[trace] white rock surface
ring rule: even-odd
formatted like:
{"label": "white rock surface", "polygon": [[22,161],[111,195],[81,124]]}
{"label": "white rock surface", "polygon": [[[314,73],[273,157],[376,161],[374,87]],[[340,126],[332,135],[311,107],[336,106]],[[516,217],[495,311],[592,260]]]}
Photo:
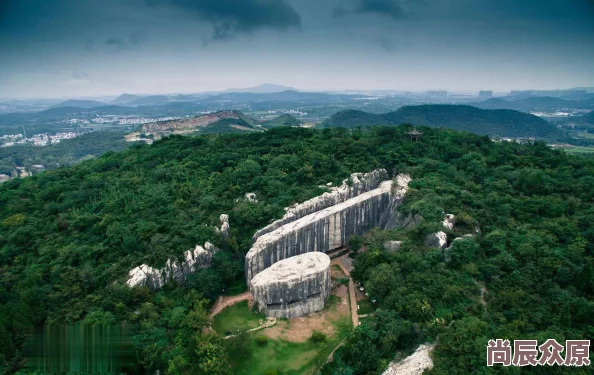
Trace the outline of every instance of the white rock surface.
{"label": "white rock surface", "polygon": [[282,318],[294,318],[306,315],[323,309],[331,289],[330,270],[330,259],[328,255],[318,252],[307,253],[281,260],[257,275],[250,281],[250,288],[258,305],[259,309],[269,317]]}
{"label": "white rock surface", "polygon": [[220,229],[219,227],[215,227],[215,233],[219,234],[224,237],[228,237],[229,235],[229,228],[230,230],[229,221],[229,216],[226,214],[221,214],[219,218],[220,222]]}
{"label": "white rock surface", "polygon": [[421,375],[426,370],[433,368],[433,362],[430,356],[431,351],[434,349],[435,345],[424,344],[419,346],[414,353],[400,361],[390,363],[387,370],[382,373],[382,375]]}
{"label": "white rock surface", "polygon": [[445,217],[444,221],[442,223],[443,227],[447,230],[451,230],[454,228],[455,220],[455,216],[452,214],[446,214]]}
{"label": "white rock surface", "polygon": [[126,283],[129,287],[142,286],[147,286],[152,289],[160,289],[166,283],[171,280],[181,283],[185,281],[187,276],[196,271],[196,269],[208,267],[213,256],[218,249],[210,242],[206,242],[204,247],[197,245],[195,249],[184,251],[181,264],[175,260],[168,259],[164,268],[159,269],[143,264],[129,271]]}
{"label": "white rock surface", "polygon": [[442,250],[446,248],[447,246],[447,236],[445,232],[441,231],[440,232],[429,234],[425,239],[425,245],[429,247],[442,249]]}
{"label": "white rock surface", "polygon": [[390,180],[382,182],[378,188],[365,192],[342,202],[287,222],[274,230],[259,236],[246,256],[246,277],[249,282],[255,275],[281,260],[297,255],[309,252],[327,252],[345,245],[352,234],[362,234],[374,227],[386,228],[392,219],[398,205],[402,202],[410,181],[410,176],[400,174],[396,179],[396,184]]}
{"label": "white rock surface", "polygon": [[246,193],[245,195],[245,199],[249,202],[253,203],[257,203],[258,201],[255,193]]}
{"label": "white rock surface", "polygon": [[402,241],[385,241],[383,245],[385,250],[389,252],[394,252],[400,250],[400,249],[402,245]]}
{"label": "white rock surface", "polygon": [[253,238],[255,240],[259,237],[271,232],[288,223],[299,219],[305,216],[316,212],[340,203],[366,192],[379,187],[380,183],[388,179],[388,175],[386,169],[379,169],[368,173],[352,173],[350,179],[344,180],[341,186],[335,187],[331,187],[330,191],[299,204],[294,205],[285,209],[286,213],[282,218],[257,231]]}

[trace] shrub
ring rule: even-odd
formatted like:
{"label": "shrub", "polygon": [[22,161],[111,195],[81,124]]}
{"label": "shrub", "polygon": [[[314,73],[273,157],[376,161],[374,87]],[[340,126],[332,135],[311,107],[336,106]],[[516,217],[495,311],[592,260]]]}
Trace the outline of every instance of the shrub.
{"label": "shrub", "polygon": [[267,345],[268,341],[268,338],[266,336],[262,335],[261,335],[256,338],[256,342],[259,346],[263,346]]}
{"label": "shrub", "polygon": [[310,338],[310,340],[314,343],[321,343],[325,341],[326,339],[326,335],[323,333],[319,331],[316,331],[314,330]]}

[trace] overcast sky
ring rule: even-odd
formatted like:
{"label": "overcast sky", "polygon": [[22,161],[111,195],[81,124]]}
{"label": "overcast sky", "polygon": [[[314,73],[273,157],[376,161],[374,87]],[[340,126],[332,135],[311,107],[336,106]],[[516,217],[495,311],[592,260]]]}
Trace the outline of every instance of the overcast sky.
{"label": "overcast sky", "polygon": [[270,83],[282,84],[305,90],[387,89],[411,90],[446,89],[453,91],[566,88],[577,86],[594,86],[594,0],[183,0],[0,0],[0,97],[77,97],[139,93],[190,93]]}

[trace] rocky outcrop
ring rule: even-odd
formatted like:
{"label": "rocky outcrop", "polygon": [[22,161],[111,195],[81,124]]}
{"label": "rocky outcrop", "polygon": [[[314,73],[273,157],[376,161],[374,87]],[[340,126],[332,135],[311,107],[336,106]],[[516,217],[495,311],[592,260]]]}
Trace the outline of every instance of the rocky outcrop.
{"label": "rocky outcrop", "polygon": [[220,222],[220,227],[215,227],[215,233],[219,234],[225,238],[229,236],[229,228],[230,230],[229,221],[229,216],[226,214],[221,214],[219,218]]}
{"label": "rocky outcrop", "polygon": [[[440,232],[430,234],[426,236],[425,241],[425,246],[434,248],[438,248],[442,250],[445,250],[447,246],[447,234],[443,231],[438,231]],[[453,230],[455,223],[455,216],[451,214],[445,214],[444,221],[443,219],[442,226],[444,230]]]}
{"label": "rocky outcrop", "polygon": [[246,201],[253,203],[257,203],[258,201],[255,193],[246,193],[245,196]]}
{"label": "rocky outcrop", "polygon": [[[398,175],[395,182],[390,180],[381,182],[377,188],[368,190],[371,186],[376,185],[374,180],[384,175],[385,171],[379,170],[363,176],[370,176],[363,182],[358,182],[359,189],[367,190],[349,199],[345,198],[355,193],[345,190],[335,196],[329,193],[321,196],[319,201],[311,200],[300,209],[292,211],[291,215],[272,224],[256,236],[256,241],[246,256],[245,271],[248,282],[259,273],[281,260],[309,252],[326,252],[346,245],[350,236],[362,234],[374,227],[387,228],[394,223],[394,216],[398,216],[396,208],[402,203],[411,178],[407,175]],[[340,201],[340,203],[332,205],[328,202]],[[314,209],[319,207],[325,207],[319,210]]]}
{"label": "rocky outcrop", "polygon": [[425,239],[425,243],[424,241],[425,246],[433,248],[438,248],[444,250],[447,246],[447,236],[445,232],[441,231],[440,232],[429,234]]}
{"label": "rocky outcrop", "polygon": [[384,249],[389,252],[394,252],[400,250],[400,249],[402,245],[402,241],[385,241],[383,245]]}
{"label": "rocky outcrop", "polygon": [[421,375],[426,370],[433,368],[433,362],[430,356],[431,352],[435,348],[435,344],[424,344],[419,346],[414,353],[400,361],[394,361],[389,365],[387,370],[382,373],[382,375]]}
{"label": "rocky outcrop", "polygon": [[444,221],[442,222],[443,228],[447,230],[451,230],[454,228],[455,222],[455,216],[452,214],[446,214],[445,217]]}
{"label": "rocky outcrop", "polygon": [[385,169],[380,169],[367,173],[355,173],[351,174],[350,178],[344,180],[341,186],[335,187],[331,187],[330,191],[309,200],[286,209],[285,215],[280,219],[259,230],[254,236],[254,240],[279,228],[284,225],[316,212],[338,204],[364,193],[379,187],[380,183],[388,179],[388,175]]}
{"label": "rocky outcrop", "polygon": [[330,258],[325,254],[317,252],[307,253],[281,260],[257,275],[250,281],[249,285],[259,309],[268,317],[283,318],[294,318],[306,315],[323,309],[331,290],[330,268]]}
{"label": "rocky outcrop", "polygon": [[126,283],[129,287],[142,286],[146,286],[152,289],[159,289],[168,282],[172,280],[179,283],[185,282],[187,275],[194,273],[196,269],[209,267],[212,256],[216,253],[217,248],[209,242],[205,242],[204,247],[197,245],[195,249],[183,252],[183,257],[181,263],[175,260],[168,259],[164,268],[159,269],[143,264],[129,271]]}

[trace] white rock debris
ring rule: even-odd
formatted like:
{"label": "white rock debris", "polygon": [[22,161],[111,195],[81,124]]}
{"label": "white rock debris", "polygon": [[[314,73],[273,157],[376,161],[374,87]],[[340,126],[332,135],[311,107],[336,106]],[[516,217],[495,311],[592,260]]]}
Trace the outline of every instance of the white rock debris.
{"label": "white rock debris", "polygon": [[430,355],[436,344],[431,345],[429,344],[423,344],[418,347],[414,353],[400,361],[394,361],[389,365],[387,370],[382,373],[382,375],[421,375],[426,370],[433,368],[433,362]]}

